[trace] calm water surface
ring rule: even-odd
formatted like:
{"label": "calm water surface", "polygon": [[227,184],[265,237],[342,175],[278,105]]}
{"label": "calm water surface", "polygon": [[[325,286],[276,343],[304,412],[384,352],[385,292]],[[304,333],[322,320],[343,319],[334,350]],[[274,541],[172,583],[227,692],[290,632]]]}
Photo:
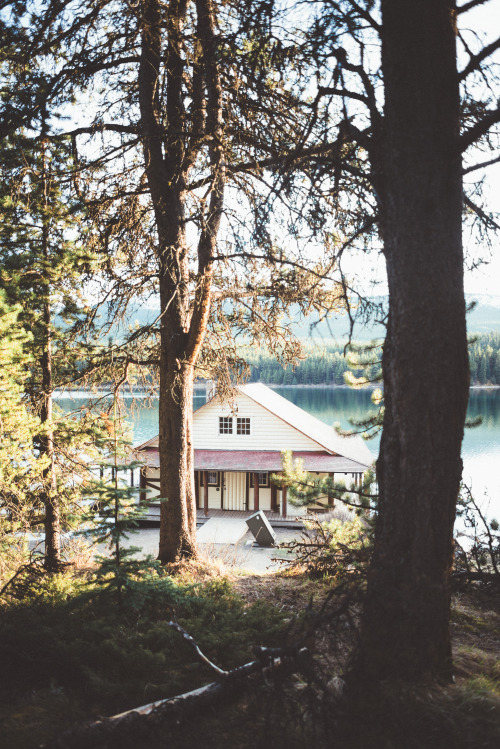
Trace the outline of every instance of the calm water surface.
{"label": "calm water surface", "polygon": [[[482,417],[482,425],[466,430],[462,452],[464,464],[463,480],[472,487],[475,497],[485,503],[490,502],[489,514],[500,516],[500,480],[499,476],[500,460],[500,390],[471,390],[468,413],[469,418]],[[338,423],[344,428],[349,428],[351,419],[361,419],[374,409],[369,391],[326,387],[302,388],[276,388],[277,392],[308,412],[330,425]],[[124,397],[123,402],[124,412],[132,428],[134,444],[140,444],[158,433],[158,401],[148,406],[143,398]],[[67,412],[82,403],[68,398],[58,398],[58,404]],[[204,391],[199,390],[194,395],[194,409],[200,407],[206,400]],[[367,443],[375,459],[379,451],[379,437]]]}

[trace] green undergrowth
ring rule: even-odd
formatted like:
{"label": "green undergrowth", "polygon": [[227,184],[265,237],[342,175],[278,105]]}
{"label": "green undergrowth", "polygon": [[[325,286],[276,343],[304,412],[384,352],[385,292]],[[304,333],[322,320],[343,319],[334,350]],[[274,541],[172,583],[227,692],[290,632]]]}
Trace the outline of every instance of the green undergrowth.
{"label": "green undergrowth", "polygon": [[206,749],[332,749],[497,749],[500,745],[500,699],[497,695],[495,682],[479,677],[450,687],[426,686],[411,687],[398,683],[385,683],[339,700],[330,695],[325,696],[318,690],[292,675],[286,682],[261,682],[238,699],[220,706],[217,711],[203,712],[194,722],[187,720],[178,725],[169,725],[155,743],[135,744],[133,749],[162,749],[168,746],[177,749],[191,749],[202,746]]}
{"label": "green undergrowth", "polygon": [[12,601],[0,611],[0,731],[4,747],[11,749],[28,749],[84,719],[113,714],[191,689],[213,680],[213,672],[200,662],[179,633],[165,625],[168,620],[175,620],[191,634],[208,657],[223,668],[231,668],[252,659],[251,647],[257,644],[272,646],[279,644],[283,636],[285,616],[275,607],[259,602],[247,606],[225,578],[214,578],[199,582],[165,576],[153,569],[127,591],[120,606],[112,592],[68,573],[37,581],[37,587],[19,601]]}
{"label": "green undergrowth", "polygon": [[450,687],[425,686],[411,687],[401,684],[386,684],[361,700],[348,703],[340,714],[336,727],[336,735],[339,746],[351,749],[458,749],[494,749],[500,745],[500,700],[492,689],[473,681]]}
{"label": "green undergrowth", "polygon": [[[154,566],[139,580],[131,581],[120,603],[113,591],[74,573],[41,578],[22,598],[0,608],[0,746],[9,749],[33,749],[44,741],[85,720],[110,715],[192,689],[213,680],[213,674],[196,656],[181,636],[165,624],[174,619],[194,637],[205,654],[221,667],[230,668],[252,659],[251,646],[258,644],[270,646],[283,644],[291,622],[306,621],[311,599],[317,609],[331,585],[325,579],[315,580],[297,572],[229,581],[223,577],[199,577],[194,573],[171,577]],[[191,749],[198,746],[208,749],[332,749],[496,749],[500,744],[500,597],[495,594],[469,591],[454,596],[452,622],[456,684],[442,687],[387,683],[349,693],[329,681],[332,676],[342,676],[340,661],[334,657],[332,640],[344,636],[346,648],[351,647],[346,622],[335,629],[322,628],[305,643],[312,650],[313,679],[302,672],[252,677],[245,691],[231,693],[216,707],[159,727],[157,732],[132,737],[119,749]]]}

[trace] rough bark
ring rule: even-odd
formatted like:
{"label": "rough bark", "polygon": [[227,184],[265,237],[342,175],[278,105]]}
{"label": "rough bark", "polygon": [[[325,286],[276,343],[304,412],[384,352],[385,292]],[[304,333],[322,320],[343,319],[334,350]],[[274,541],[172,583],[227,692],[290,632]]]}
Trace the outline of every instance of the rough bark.
{"label": "rough bark", "polygon": [[461,232],[462,185],[459,146],[459,98],[455,43],[455,9],[452,0],[382,0],[382,63],[385,92],[385,111],[381,171],[382,228],[389,287],[389,322],[383,357],[385,418],[377,470],[380,500],[373,561],[369,576],[362,634],[361,667],[365,674],[380,679],[392,677],[414,680],[429,678],[450,679],[452,674],[449,622],[454,517],[462,467],[460,451],[467,405],[469,380],[465,318]]}
{"label": "rough bark", "polygon": [[[198,0],[196,7],[198,19],[196,47],[200,57],[194,66],[193,93],[191,120],[187,117],[183,84],[187,63],[184,53],[183,28],[186,21],[188,3],[177,0],[169,5],[164,19],[159,0],[145,0],[143,5],[141,62],[139,73],[139,93],[143,145],[147,178],[155,214],[158,243],[159,278],[161,311],[160,348],[159,446],[160,462],[160,494],[164,499],[161,512],[159,559],[165,563],[196,554],[196,504],[193,475],[192,416],[192,394],[195,362],[204,339],[209,317],[214,256],[223,203],[225,175],[222,141],[222,98],[215,53],[214,10],[211,0]],[[198,264],[195,287],[191,287],[185,229],[186,176],[199,154],[202,134],[208,144],[209,162],[212,179],[196,250]],[[166,57],[164,119],[160,98],[162,49]],[[163,37],[166,25],[166,44]]]}
{"label": "rough bark", "polygon": [[41,357],[42,373],[43,401],[40,418],[45,430],[40,439],[40,458],[46,457],[49,464],[42,474],[44,484],[42,496],[45,512],[44,524],[45,544],[44,564],[47,570],[53,572],[61,568],[61,530],[60,515],[55,468],[52,420],[52,396],[53,390],[50,327],[50,305],[46,304],[44,310],[44,320],[47,330],[45,349]]}
{"label": "rough bark", "polygon": [[[51,288],[50,281],[47,277],[44,281],[43,328],[44,333],[43,342],[43,348],[40,360],[42,379],[43,402],[41,407],[40,418],[44,431],[40,439],[40,457],[47,459],[48,465],[42,474],[44,484],[42,495],[45,513],[44,524],[45,546],[44,565],[48,571],[54,572],[60,569],[62,564],[61,555],[61,530],[59,501],[57,495],[57,485],[55,467],[53,427],[53,395],[52,346],[52,313],[50,299]],[[48,179],[46,169],[46,161],[45,142],[42,138],[42,196],[43,200],[42,233],[41,237],[42,245],[42,253],[48,275],[50,263],[49,249],[48,206]],[[46,124],[44,118],[42,132],[43,136]]]}

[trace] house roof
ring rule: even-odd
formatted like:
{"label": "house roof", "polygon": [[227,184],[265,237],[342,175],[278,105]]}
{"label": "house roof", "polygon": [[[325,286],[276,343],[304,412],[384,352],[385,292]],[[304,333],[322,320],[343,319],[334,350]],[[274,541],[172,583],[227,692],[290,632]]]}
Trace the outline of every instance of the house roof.
{"label": "house roof", "polygon": [[140,444],[141,445],[134,446],[133,450],[140,451],[144,450],[149,452],[153,448],[158,448],[159,440],[159,434]]}
{"label": "house roof", "polygon": [[[349,460],[367,467],[373,462],[373,457],[367,445],[359,435],[351,437],[343,437],[337,434],[334,429],[289,401],[261,383],[253,383],[237,386],[236,390],[248,397],[286,423],[316,442],[318,446],[328,453]],[[158,447],[158,435],[135,449],[139,450]],[[194,415],[208,406],[213,401],[209,401],[196,410]],[[343,472],[342,468],[336,469],[323,469],[330,471],[337,470]],[[241,451],[243,455],[248,454],[247,450]],[[232,452],[230,451],[208,451],[212,452]],[[257,470],[267,470],[261,467]],[[279,470],[277,467],[270,470]],[[278,450],[277,455],[282,455]]]}
{"label": "house roof", "polygon": [[373,462],[373,456],[363,439],[358,435],[351,437],[341,437],[334,429],[297,406],[271,389],[260,383],[252,383],[236,387],[237,389],[290,425],[307,436],[329,452],[345,457],[368,466]]}
{"label": "house roof", "polygon": [[[281,472],[283,461],[281,452],[276,451],[210,450],[194,449],[194,470],[212,470],[242,472]],[[309,472],[330,473],[360,473],[365,471],[366,465],[341,456],[332,455],[324,451],[298,451],[292,453],[294,460],[298,459],[302,461],[304,470]],[[160,464],[158,450],[149,447],[141,456],[150,467],[158,468]]]}

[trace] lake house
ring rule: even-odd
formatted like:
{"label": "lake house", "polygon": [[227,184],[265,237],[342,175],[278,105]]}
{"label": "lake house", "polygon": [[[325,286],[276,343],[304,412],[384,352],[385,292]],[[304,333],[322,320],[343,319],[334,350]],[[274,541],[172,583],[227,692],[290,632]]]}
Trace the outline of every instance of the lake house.
{"label": "lake house", "polygon": [[[270,482],[270,476],[282,470],[282,451],[292,451],[294,459],[300,458],[307,472],[358,482],[374,459],[361,437],[341,437],[332,428],[306,412],[264,385],[259,383],[237,386],[232,402],[223,402],[216,394],[193,413],[194,466],[197,506],[208,516],[210,510],[256,511],[261,510],[277,513],[284,517],[299,514],[301,510],[287,503],[287,488]],[[158,436],[137,447],[136,452],[145,465],[141,470],[141,502],[154,503],[155,497],[159,497],[159,465]]]}

